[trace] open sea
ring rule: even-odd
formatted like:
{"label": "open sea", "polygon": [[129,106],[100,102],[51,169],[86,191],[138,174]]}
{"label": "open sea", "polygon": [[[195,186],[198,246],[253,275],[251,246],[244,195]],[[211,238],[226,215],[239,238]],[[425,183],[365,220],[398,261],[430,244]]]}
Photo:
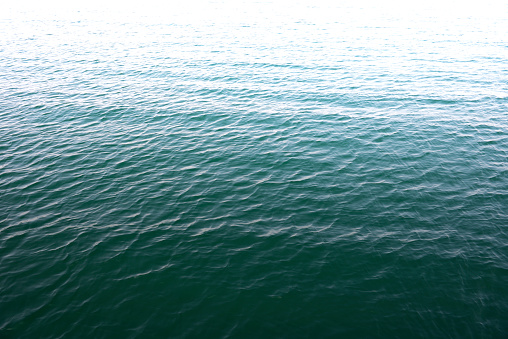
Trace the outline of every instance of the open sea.
{"label": "open sea", "polygon": [[461,2],[445,1],[275,1],[190,1],[161,4],[150,0],[141,2],[23,2],[0,4],[0,338],[508,338],[508,3],[504,1]]}

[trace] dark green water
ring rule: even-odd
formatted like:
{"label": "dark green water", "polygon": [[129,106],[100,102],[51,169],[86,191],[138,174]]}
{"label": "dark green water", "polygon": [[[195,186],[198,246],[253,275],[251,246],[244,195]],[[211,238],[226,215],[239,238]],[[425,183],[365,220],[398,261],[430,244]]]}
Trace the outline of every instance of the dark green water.
{"label": "dark green water", "polygon": [[495,9],[477,12],[477,8],[446,15],[412,11],[392,12],[395,7],[298,3],[291,8],[271,3],[258,4],[218,2],[195,12],[192,6],[137,12],[128,8],[116,15],[106,9],[68,9],[58,13],[12,10],[1,16],[0,37],[0,338],[124,338],[128,337],[205,338],[507,338],[508,330],[508,69],[506,19]]}

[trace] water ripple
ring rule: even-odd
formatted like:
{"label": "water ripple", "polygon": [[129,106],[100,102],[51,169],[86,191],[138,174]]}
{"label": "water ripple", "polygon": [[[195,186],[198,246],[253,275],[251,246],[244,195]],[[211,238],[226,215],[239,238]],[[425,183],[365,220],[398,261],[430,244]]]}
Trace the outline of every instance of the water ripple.
{"label": "water ripple", "polygon": [[227,19],[220,2],[193,11],[197,18],[182,21],[185,4],[162,13],[129,12],[128,6],[106,18],[99,10],[69,10],[63,17],[43,11],[5,12],[0,17],[0,157],[0,337],[7,337],[254,337],[503,337],[508,331],[508,243],[506,227],[508,223],[508,135],[505,37],[497,32],[506,19],[488,11],[481,16],[451,12],[447,16],[430,10],[393,12],[351,4],[309,6],[298,1],[287,9],[274,4],[250,4]]}

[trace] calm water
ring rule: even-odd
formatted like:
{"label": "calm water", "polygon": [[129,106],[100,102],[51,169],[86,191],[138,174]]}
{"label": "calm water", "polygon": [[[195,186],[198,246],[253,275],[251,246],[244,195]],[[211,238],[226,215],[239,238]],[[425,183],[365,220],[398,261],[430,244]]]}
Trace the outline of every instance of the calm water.
{"label": "calm water", "polygon": [[459,7],[436,1],[424,4],[344,2],[339,5],[323,2],[189,2],[177,5],[129,4],[118,7],[98,2],[81,6],[4,6],[0,17],[0,338],[311,338],[508,338],[508,11],[508,6],[495,2]]}

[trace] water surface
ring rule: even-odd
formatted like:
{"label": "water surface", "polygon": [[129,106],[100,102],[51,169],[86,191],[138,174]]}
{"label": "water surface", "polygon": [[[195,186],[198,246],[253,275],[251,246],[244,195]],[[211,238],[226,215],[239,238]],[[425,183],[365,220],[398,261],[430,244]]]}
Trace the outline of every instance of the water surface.
{"label": "water surface", "polygon": [[506,5],[498,3],[456,7],[437,3],[409,5],[357,3],[200,2],[153,7],[152,3],[121,6],[99,4],[3,8],[0,24],[0,336],[4,338],[119,337],[232,338],[504,338],[508,333],[508,26]]}

